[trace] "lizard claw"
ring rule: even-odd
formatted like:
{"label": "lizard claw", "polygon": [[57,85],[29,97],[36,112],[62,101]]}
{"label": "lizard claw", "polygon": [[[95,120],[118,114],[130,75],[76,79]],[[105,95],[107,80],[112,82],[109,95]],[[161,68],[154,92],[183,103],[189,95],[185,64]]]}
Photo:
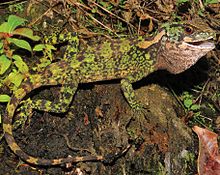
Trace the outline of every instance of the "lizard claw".
{"label": "lizard claw", "polygon": [[134,107],[133,105],[132,108],[134,112],[134,119],[138,121],[137,122],[141,129],[145,128],[144,127],[143,124],[144,120],[150,121],[149,120],[150,106],[147,104],[136,103]]}
{"label": "lizard claw", "polygon": [[137,113],[137,114],[146,116],[149,111],[150,108],[148,104],[144,104],[136,102],[137,103],[133,103],[132,106],[131,106],[135,113]]}

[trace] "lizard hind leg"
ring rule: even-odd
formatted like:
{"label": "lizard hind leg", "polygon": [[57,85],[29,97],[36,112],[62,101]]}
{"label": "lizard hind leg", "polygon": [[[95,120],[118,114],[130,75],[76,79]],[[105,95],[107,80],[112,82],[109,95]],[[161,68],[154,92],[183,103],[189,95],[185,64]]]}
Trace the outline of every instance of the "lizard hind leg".
{"label": "lizard hind leg", "polygon": [[32,105],[31,107],[32,102],[30,98],[29,98],[26,100],[21,101],[21,103],[19,104],[21,104],[20,108],[18,108],[19,113],[16,115],[16,119],[14,123],[13,124],[13,130],[16,130],[19,126],[23,126],[21,127],[24,128],[26,122],[28,121],[29,124],[29,120],[33,114],[32,111],[33,113]]}
{"label": "lizard hind leg", "polygon": [[60,92],[58,99],[53,102],[45,99],[37,99],[33,100],[29,98],[26,100],[22,102],[22,106],[19,109],[18,120],[14,122],[13,127],[13,129],[17,129],[21,124],[22,128],[23,128],[25,124],[30,122],[31,117],[33,113],[33,109],[47,112],[62,113],[66,112],[69,108],[69,106],[77,89],[78,85],[78,83],[73,83],[73,81],[72,80],[71,84],[65,84],[61,87]]}
{"label": "lizard hind leg", "polygon": [[69,106],[77,89],[78,85],[78,83],[74,82],[70,83],[72,84],[64,84],[61,88],[60,93],[58,99],[53,102],[48,100],[43,99],[33,100],[32,101],[32,108],[38,110],[47,112],[62,113],[66,112],[69,108]]}

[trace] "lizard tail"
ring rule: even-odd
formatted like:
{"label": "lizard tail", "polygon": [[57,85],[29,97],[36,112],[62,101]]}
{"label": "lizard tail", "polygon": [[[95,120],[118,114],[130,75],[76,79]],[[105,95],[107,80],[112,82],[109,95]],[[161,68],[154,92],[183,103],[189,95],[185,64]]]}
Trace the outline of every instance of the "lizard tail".
{"label": "lizard tail", "polygon": [[46,166],[51,165],[58,165],[67,163],[71,163],[85,161],[98,161],[103,160],[103,156],[89,156],[77,157],[79,156],[74,157],[70,157],[54,159],[45,159],[31,156],[24,152],[16,142],[13,135],[13,130],[12,125],[13,121],[13,117],[17,108],[21,101],[30,91],[39,87],[43,85],[42,83],[36,83],[34,84],[27,81],[23,83],[23,84],[12,96],[10,102],[8,103],[4,118],[3,119],[3,126],[4,134],[6,141],[13,152],[24,161],[30,163],[30,164]]}

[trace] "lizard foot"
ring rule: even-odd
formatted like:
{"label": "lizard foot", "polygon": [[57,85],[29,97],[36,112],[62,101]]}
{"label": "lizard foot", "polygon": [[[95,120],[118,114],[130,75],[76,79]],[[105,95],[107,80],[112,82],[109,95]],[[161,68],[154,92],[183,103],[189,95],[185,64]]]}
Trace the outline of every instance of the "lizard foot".
{"label": "lizard foot", "polygon": [[138,103],[133,103],[132,106],[131,106],[135,114],[137,114],[137,116],[143,115],[142,116],[146,117],[150,111],[150,108],[148,104],[144,104],[140,103],[136,102]]}
{"label": "lizard foot", "polygon": [[132,105],[132,108],[134,112],[134,119],[137,120],[138,124],[139,122],[140,128],[143,128],[143,121],[145,120],[149,121],[150,119],[149,115],[150,113],[150,106],[148,104],[144,105],[140,103],[136,103]]}

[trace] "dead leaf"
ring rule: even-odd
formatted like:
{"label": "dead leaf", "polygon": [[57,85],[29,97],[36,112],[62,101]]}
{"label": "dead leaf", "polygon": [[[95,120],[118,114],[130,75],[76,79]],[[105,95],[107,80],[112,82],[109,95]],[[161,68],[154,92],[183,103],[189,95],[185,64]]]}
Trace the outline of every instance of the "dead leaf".
{"label": "dead leaf", "polygon": [[84,125],[86,126],[90,123],[89,118],[87,114],[87,113],[84,112]]}
{"label": "dead leaf", "polygon": [[95,110],[95,113],[97,117],[103,117],[103,114],[101,109],[98,105]]}
{"label": "dead leaf", "polygon": [[194,133],[195,131],[199,138],[199,148],[198,165],[198,171],[199,175],[220,175],[220,156],[218,150],[218,146],[217,139],[218,135],[217,134],[206,129],[201,128],[197,126],[194,126],[193,129]]}
{"label": "dead leaf", "polygon": [[145,40],[140,42],[139,44],[138,42],[138,47],[143,49],[147,49],[148,48],[152,45],[158,42],[159,42],[160,39],[164,36],[165,32],[164,30],[162,31],[155,36],[154,39],[149,41],[145,41]]}
{"label": "dead leaf", "polygon": [[130,11],[126,11],[122,13],[123,18],[124,16],[125,21],[129,23],[131,20],[132,16],[132,12]]}

